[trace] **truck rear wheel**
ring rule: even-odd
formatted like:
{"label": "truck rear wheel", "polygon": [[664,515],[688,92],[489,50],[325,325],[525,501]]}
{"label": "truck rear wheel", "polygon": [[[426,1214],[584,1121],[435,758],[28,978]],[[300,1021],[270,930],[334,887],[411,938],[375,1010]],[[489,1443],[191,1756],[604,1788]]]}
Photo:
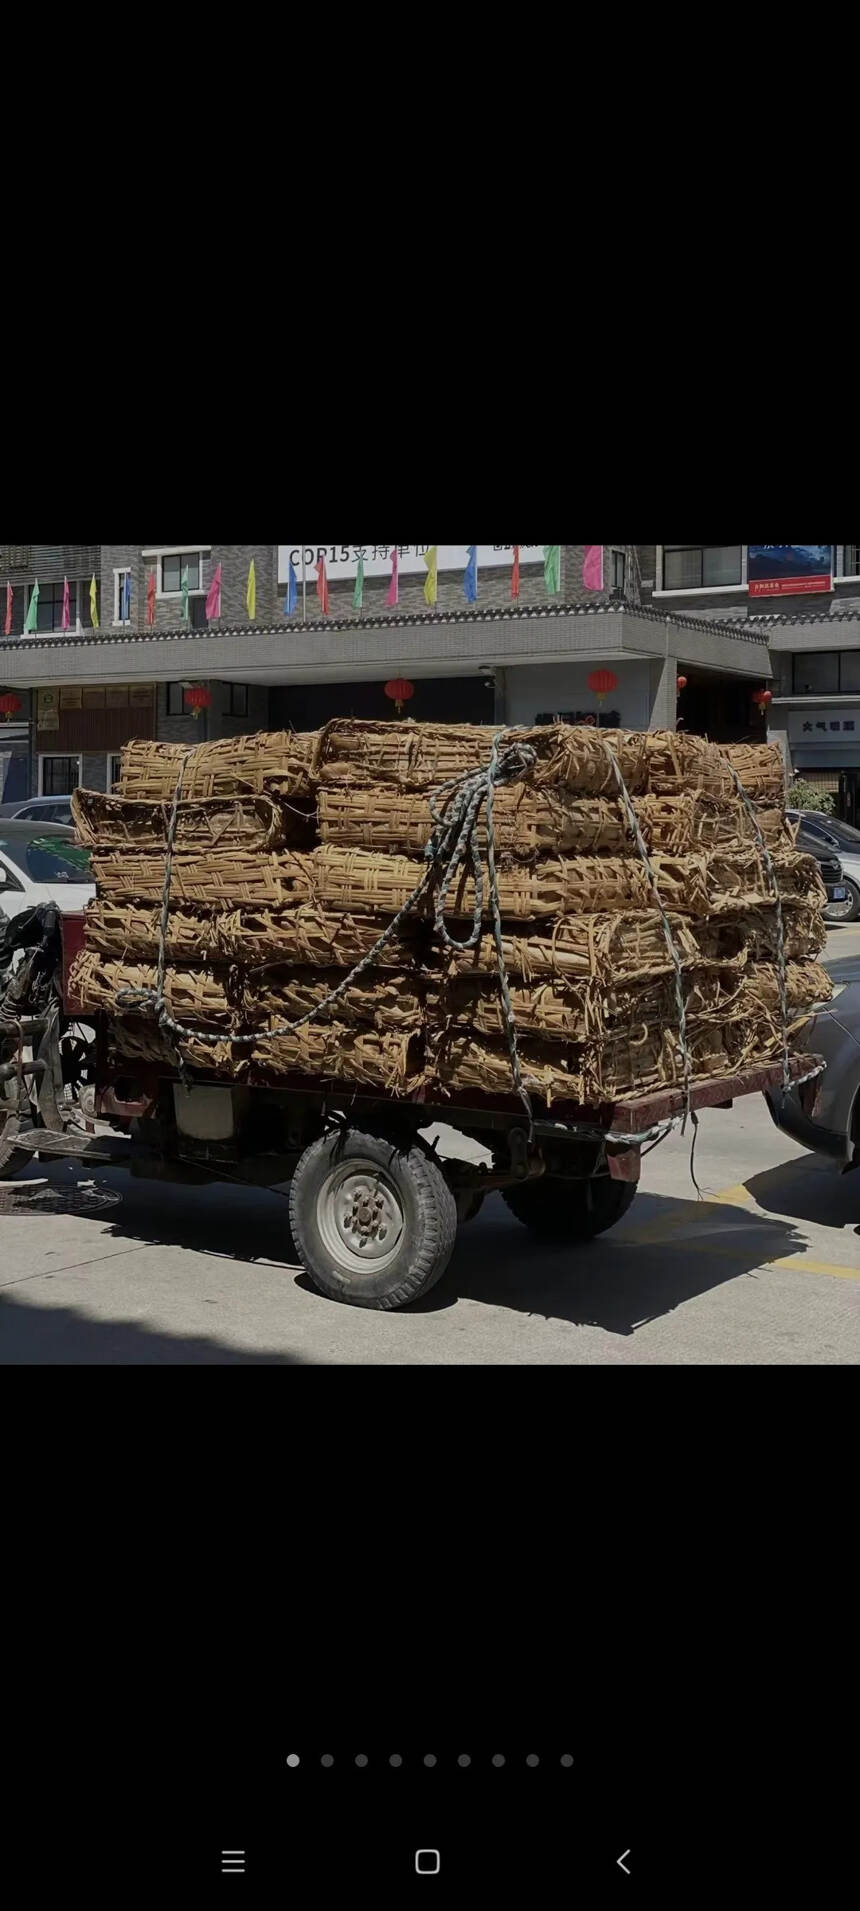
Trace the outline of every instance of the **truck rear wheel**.
{"label": "truck rear wheel", "polygon": [[503,1190],[503,1198],[516,1218],[538,1236],[553,1241],[585,1241],[593,1238],[614,1226],[630,1208],[637,1192],[637,1183],[612,1180],[608,1175],[585,1180],[571,1180],[549,1177],[510,1186]]}
{"label": "truck rear wheel", "polygon": [[290,1227],[305,1269],[316,1287],[328,1297],[352,1305],[388,1311],[398,1310],[429,1291],[445,1271],[453,1250],[457,1227],[457,1205],[438,1164],[417,1144],[402,1144],[379,1135],[352,1130],[328,1135],[313,1143],[301,1157],[290,1187]]}

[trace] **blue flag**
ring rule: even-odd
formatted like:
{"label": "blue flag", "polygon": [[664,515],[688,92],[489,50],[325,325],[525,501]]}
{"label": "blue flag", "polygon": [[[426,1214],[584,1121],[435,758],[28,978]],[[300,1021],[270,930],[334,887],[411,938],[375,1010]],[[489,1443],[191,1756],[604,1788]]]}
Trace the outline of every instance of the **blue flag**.
{"label": "blue flag", "polygon": [[465,573],[463,583],[463,591],[467,601],[473,603],[477,601],[478,593],[477,558],[477,545],[468,546],[469,560]]}
{"label": "blue flag", "polygon": [[286,616],[290,616],[295,612],[297,601],[297,578],[292,559],[289,564],[288,587],[282,610]]}

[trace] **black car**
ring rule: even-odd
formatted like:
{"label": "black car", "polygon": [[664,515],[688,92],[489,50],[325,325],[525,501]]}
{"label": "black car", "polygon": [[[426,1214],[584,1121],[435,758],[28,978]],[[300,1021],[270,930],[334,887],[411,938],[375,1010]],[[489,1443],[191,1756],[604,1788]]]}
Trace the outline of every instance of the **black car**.
{"label": "black car", "polygon": [[845,901],[848,892],[842,879],[842,869],[840,859],[814,835],[801,824],[798,830],[795,845],[797,851],[814,856],[819,864],[819,871],[827,891],[828,903]]}

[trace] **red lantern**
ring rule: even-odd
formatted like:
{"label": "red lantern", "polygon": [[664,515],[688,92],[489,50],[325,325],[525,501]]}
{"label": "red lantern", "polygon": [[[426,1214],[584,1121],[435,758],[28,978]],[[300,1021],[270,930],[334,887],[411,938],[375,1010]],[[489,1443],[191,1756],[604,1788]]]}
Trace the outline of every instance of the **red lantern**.
{"label": "red lantern", "polygon": [[773,699],[771,690],[766,689],[761,689],[753,694],[753,700],[759,708],[763,715],[766,712]]}
{"label": "red lantern", "polygon": [[8,692],[0,696],[0,711],[7,722],[22,708],[21,699],[14,693]]}
{"label": "red lantern", "polygon": [[185,692],[185,701],[192,710],[195,720],[199,719],[201,711],[210,707],[212,702],[211,692],[207,687],[200,685],[190,685]]}
{"label": "red lantern", "polygon": [[411,699],[415,693],[414,685],[406,679],[394,679],[385,684],[385,694],[388,699],[394,702],[398,717],[402,714],[403,705]]}
{"label": "red lantern", "polygon": [[687,687],[688,679],[683,675],[679,675],[677,679],[677,690],[680,695]]}
{"label": "red lantern", "polygon": [[618,677],[610,670],[599,670],[591,673],[588,679],[588,688],[597,697],[598,703],[601,707],[607,696],[618,688]]}

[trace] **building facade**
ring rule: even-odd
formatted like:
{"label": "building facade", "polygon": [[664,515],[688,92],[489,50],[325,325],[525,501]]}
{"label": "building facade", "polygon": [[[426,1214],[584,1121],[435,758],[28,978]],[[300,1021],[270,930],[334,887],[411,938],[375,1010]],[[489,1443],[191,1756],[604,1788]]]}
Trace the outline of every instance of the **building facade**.
{"label": "building facade", "polygon": [[788,768],[832,796],[837,813],[854,824],[860,823],[860,546],[838,545],[812,547],[686,546],[639,546],[642,599],[674,616],[683,611],[760,632],[769,648],[772,670],[768,732],[783,751]]}
{"label": "building facade", "polygon": [[[427,547],[397,547],[398,601],[391,601],[395,546],[223,545],[209,543],[55,547],[50,616],[26,633],[27,609],[37,577],[41,612],[48,547],[14,547],[28,561],[15,571],[16,612],[10,632],[1,637],[0,689],[21,704],[11,715],[17,729],[18,781],[28,780],[30,791],[112,786],[123,743],[135,735],[187,742],[267,727],[315,727],[336,714],[386,718],[394,713],[385,685],[402,678],[412,687],[405,708],[414,719],[528,724],[563,718],[636,728],[694,727],[678,704],[678,677],[686,676],[691,706],[694,684],[713,734],[727,738],[755,734],[763,721],[749,700],[771,676],[766,632],[751,621],[719,613],[719,603],[663,605],[641,565],[648,546],[559,546],[557,590],[546,587],[543,546],[438,547],[437,601],[427,604]],[[66,631],[55,624],[54,585],[61,586],[74,548],[75,614]],[[217,573],[221,586],[218,614],[207,615],[207,597]],[[328,608],[319,599],[317,569],[325,558]],[[97,628],[93,623],[88,572],[97,576]],[[519,551],[519,593],[514,595],[514,551]],[[206,704],[195,719],[189,689]],[[476,552],[476,570],[466,578],[469,550]],[[255,586],[251,613],[248,586],[252,564]],[[600,693],[588,680],[605,673]]]}

